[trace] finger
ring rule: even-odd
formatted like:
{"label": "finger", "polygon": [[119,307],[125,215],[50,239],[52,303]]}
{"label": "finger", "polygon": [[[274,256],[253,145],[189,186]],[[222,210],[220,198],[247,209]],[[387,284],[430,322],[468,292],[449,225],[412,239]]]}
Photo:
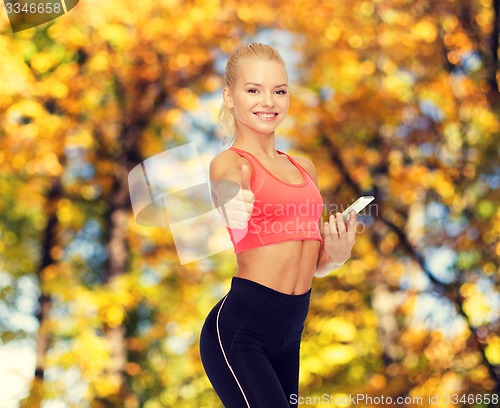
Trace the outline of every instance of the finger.
{"label": "finger", "polygon": [[227,218],[226,221],[226,225],[232,228],[242,229],[247,227],[250,216],[249,212],[243,211],[239,211],[233,207],[229,205],[225,205],[224,208],[226,211]]}
{"label": "finger", "polygon": [[354,241],[356,232],[356,212],[353,210],[350,214],[349,220],[347,228],[348,228],[347,235],[347,236],[350,241]]}
{"label": "finger", "polygon": [[339,236],[339,238],[344,238],[346,235],[346,229],[345,222],[341,213],[339,212],[337,212],[336,217],[336,223]]}
{"label": "finger", "polygon": [[254,206],[253,203],[251,203],[245,202],[245,210],[247,219],[250,220],[253,210]]}
{"label": "finger", "polygon": [[242,190],[242,198],[244,202],[248,203],[252,203],[255,201],[255,197],[254,193],[250,190]]}
{"label": "finger", "polygon": [[324,233],[325,245],[331,245],[332,241],[331,229],[330,226],[329,222],[325,222],[324,225]]}
{"label": "finger", "polygon": [[239,229],[242,228],[241,222],[238,218],[238,212],[235,212],[234,205],[231,201],[220,207],[222,211],[224,221],[227,227],[231,228],[235,228]]}
{"label": "finger", "polygon": [[251,189],[250,185],[251,171],[247,165],[243,164],[241,167],[241,182],[240,184],[242,189],[248,190],[252,190]]}
{"label": "finger", "polygon": [[339,239],[339,234],[337,224],[337,220],[334,214],[330,215],[330,226],[332,237],[332,239]]}
{"label": "finger", "polygon": [[229,202],[224,206],[229,213],[231,214],[235,214],[239,217],[239,214],[244,214],[245,217],[251,214],[255,205],[251,202],[241,200],[237,197]]}
{"label": "finger", "polygon": [[237,222],[249,220],[253,211],[254,203],[246,201],[243,198],[244,193],[248,193],[252,194],[251,191],[241,190],[236,197],[235,197],[223,206],[227,214],[228,221],[237,221]]}
{"label": "finger", "polygon": [[244,229],[248,228],[248,221],[230,220],[229,223],[228,227],[232,229]]}

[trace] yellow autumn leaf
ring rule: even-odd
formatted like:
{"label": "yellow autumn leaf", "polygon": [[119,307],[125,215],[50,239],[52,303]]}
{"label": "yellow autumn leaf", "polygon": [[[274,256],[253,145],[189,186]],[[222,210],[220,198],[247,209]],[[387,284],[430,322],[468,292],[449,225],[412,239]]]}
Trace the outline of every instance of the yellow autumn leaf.
{"label": "yellow autumn leaf", "polygon": [[488,323],[488,315],[490,314],[491,310],[484,296],[477,294],[469,298],[464,301],[464,310],[473,324],[477,326],[483,324]]}
{"label": "yellow autumn leaf", "polygon": [[125,315],[124,308],[120,305],[115,303],[109,305],[101,310],[101,315],[105,323],[111,327],[116,327],[120,325],[123,321]]}
{"label": "yellow autumn leaf", "polygon": [[485,350],[485,354],[489,362],[494,365],[500,365],[500,337],[496,336],[495,335],[491,341],[490,341]]}
{"label": "yellow autumn leaf", "polygon": [[331,333],[337,341],[343,342],[347,342],[351,341],[355,339],[357,333],[357,329],[352,323],[341,317],[335,317],[331,319],[328,319],[325,323],[321,325],[320,329],[321,333]]}
{"label": "yellow autumn leaf", "polygon": [[[183,88],[178,91],[177,95],[177,102],[180,108],[187,110],[193,109],[197,106],[197,102],[198,98],[190,89],[186,88]],[[182,54],[178,59],[180,61],[182,58]],[[184,64],[184,62],[181,63]]]}
{"label": "yellow autumn leaf", "polygon": [[356,355],[355,351],[353,346],[349,345],[338,344],[334,344],[324,348],[320,350],[319,354],[320,358],[325,364],[332,365],[337,365],[348,364]]}
{"label": "yellow autumn leaf", "polygon": [[120,383],[119,378],[114,377],[110,376],[100,376],[99,381],[94,381],[93,385],[96,395],[102,398],[112,395],[117,393],[120,387]]}
{"label": "yellow autumn leaf", "polygon": [[7,111],[7,115],[11,115],[18,116],[18,115],[32,117],[34,118],[42,115],[45,111],[41,104],[34,100],[30,99],[23,99],[18,102],[13,104]]}
{"label": "yellow autumn leaf", "polygon": [[31,57],[30,63],[31,67],[38,73],[43,73],[54,67],[57,62],[58,62],[54,55],[48,52],[38,52]]}
{"label": "yellow autumn leaf", "polygon": [[110,65],[110,60],[108,52],[100,51],[99,52],[92,56],[92,58],[90,59],[88,64],[90,69],[97,71],[104,71],[108,69]]}
{"label": "yellow autumn leaf", "polygon": [[76,148],[80,147],[84,149],[88,149],[92,147],[94,143],[94,140],[89,130],[82,128],[77,128],[73,132],[69,132],[66,138],[66,143],[69,148]]}
{"label": "yellow autumn leaf", "polygon": [[429,21],[425,20],[421,21],[412,27],[411,32],[418,39],[430,43],[434,42],[438,34],[436,25]]}

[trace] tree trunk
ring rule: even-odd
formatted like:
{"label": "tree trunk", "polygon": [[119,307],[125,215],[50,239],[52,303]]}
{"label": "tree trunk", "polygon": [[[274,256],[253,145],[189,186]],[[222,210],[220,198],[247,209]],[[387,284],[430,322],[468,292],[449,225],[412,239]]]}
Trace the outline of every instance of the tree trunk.
{"label": "tree trunk", "polygon": [[58,222],[57,217],[57,206],[59,201],[62,197],[62,190],[59,177],[53,181],[50,191],[47,196],[47,203],[45,208],[47,223],[44,234],[42,244],[42,254],[40,266],[37,272],[40,294],[38,300],[38,309],[36,317],[39,323],[36,339],[36,366],[28,397],[21,401],[21,406],[30,408],[39,407],[43,399],[43,385],[45,370],[46,355],[51,343],[50,314],[52,306],[52,297],[46,288],[45,282],[47,278],[47,272],[54,267],[56,262],[51,250],[55,247]]}

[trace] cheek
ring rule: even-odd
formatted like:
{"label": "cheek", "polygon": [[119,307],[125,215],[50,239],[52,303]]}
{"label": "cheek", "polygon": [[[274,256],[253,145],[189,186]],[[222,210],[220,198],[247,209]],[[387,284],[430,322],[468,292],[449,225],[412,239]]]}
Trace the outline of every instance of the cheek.
{"label": "cheek", "polygon": [[237,108],[244,109],[249,108],[247,107],[251,106],[251,101],[246,98],[237,98],[239,99],[235,100],[235,106],[236,104]]}
{"label": "cheek", "polygon": [[290,100],[286,101],[282,104],[282,108],[285,113],[287,113],[289,109],[290,105],[290,101],[288,101]]}

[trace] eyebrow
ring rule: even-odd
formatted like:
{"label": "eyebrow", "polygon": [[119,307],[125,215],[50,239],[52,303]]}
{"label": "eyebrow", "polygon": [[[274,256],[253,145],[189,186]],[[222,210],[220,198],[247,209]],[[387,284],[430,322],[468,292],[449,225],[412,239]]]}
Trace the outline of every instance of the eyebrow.
{"label": "eyebrow", "polygon": [[[257,86],[259,87],[263,85],[256,83],[249,82],[245,84],[245,86],[248,85],[252,85]],[[281,85],[277,85],[273,88],[283,87],[284,86],[288,87],[288,85],[286,84],[279,84]]]}

